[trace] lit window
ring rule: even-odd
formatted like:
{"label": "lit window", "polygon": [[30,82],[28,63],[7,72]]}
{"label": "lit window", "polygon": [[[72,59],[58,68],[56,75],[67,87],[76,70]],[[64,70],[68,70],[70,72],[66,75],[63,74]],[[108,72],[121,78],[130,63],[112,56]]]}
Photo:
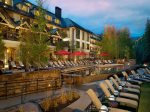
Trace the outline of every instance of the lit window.
{"label": "lit window", "polygon": [[13,0],[0,0],[3,1],[5,4],[10,5],[12,6],[13,2]]}
{"label": "lit window", "polygon": [[24,5],[23,4],[22,9],[23,11],[28,12],[29,12],[29,7]]}
{"label": "lit window", "polygon": [[45,17],[48,21],[52,21],[52,17],[48,15],[45,16]]}
{"label": "lit window", "polygon": [[55,23],[60,24],[60,20],[59,19],[55,19]]}
{"label": "lit window", "polygon": [[39,16],[40,15],[38,10],[35,10],[34,13],[34,15]]}

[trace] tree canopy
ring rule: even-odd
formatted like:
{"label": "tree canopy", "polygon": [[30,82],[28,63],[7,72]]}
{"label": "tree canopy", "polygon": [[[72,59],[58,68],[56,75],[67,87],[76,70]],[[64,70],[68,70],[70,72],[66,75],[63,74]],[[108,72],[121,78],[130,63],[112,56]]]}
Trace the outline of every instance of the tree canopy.
{"label": "tree canopy", "polygon": [[135,48],[136,52],[136,59],[137,63],[141,64],[147,62],[145,63],[149,63],[150,61],[150,57],[149,59],[150,55],[150,19],[148,19],[146,25],[145,32],[143,36],[144,37],[139,38],[136,42]]}
{"label": "tree canopy", "polygon": [[101,43],[102,49],[103,52],[107,52],[108,53],[110,58],[128,58],[128,59],[133,57],[133,41],[130,37],[130,33],[128,29],[126,28],[121,29],[117,30],[116,29],[114,26],[109,26],[105,27],[105,29],[102,41]]}
{"label": "tree canopy", "polygon": [[22,61],[24,62],[26,66],[29,66],[29,64],[32,64],[38,67],[39,67],[44,64],[48,62],[49,53],[49,49],[48,47],[49,43],[47,42],[49,34],[45,32],[46,24],[45,16],[45,12],[42,7],[43,7],[43,2],[41,0],[37,0],[39,15],[35,17],[35,23],[32,23],[32,26],[31,31],[22,31],[21,44],[20,46],[21,56]]}

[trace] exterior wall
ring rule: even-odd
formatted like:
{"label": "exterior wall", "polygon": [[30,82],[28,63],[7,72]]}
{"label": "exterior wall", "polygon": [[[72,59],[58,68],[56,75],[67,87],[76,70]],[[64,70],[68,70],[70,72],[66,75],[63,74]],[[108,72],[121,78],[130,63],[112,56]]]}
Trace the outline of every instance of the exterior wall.
{"label": "exterior wall", "polygon": [[[67,37],[69,38],[70,46],[68,46],[72,52],[76,49],[79,50],[79,51],[83,51],[87,53],[90,53],[90,47],[94,47],[93,46],[96,48],[97,46],[93,44],[90,43],[92,34],[84,30],[76,28],[77,27],[69,27],[69,29],[68,27],[66,31],[67,33]],[[27,22],[29,25],[35,22],[35,20],[29,16],[21,14],[15,12],[7,11],[8,15],[13,19],[14,19],[15,22],[20,20],[23,21],[27,21]],[[47,18],[45,19],[49,20],[47,24],[47,27],[55,29],[56,28],[62,29],[61,28],[58,24],[60,24],[60,23],[59,19],[58,19],[54,17],[48,17],[48,15],[46,16]],[[14,41],[11,42],[13,43],[9,43],[7,40],[6,44],[6,48],[10,48],[17,49],[18,43],[13,44]],[[13,0],[3,0],[5,2],[6,1],[8,1],[5,3],[12,3],[13,5]],[[78,29],[80,34],[79,37],[78,39],[77,37],[77,33]],[[80,46],[78,49],[76,48],[77,42],[79,42],[79,46]],[[53,45],[54,46],[50,46],[54,52],[55,49],[55,46]],[[56,24],[52,24],[51,22],[58,23],[56,26]],[[89,49],[87,49],[87,47],[89,44]],[[20,7],[21,9],[20,3],[18,7]],[[32,13],[36,12],[34,11],[36,10],[32,11]],[[84,43],[84,47],[83,49],[83,45]],[[3,1],[1,0],[0,1]],[[58,20],[55,20],[56,19]],[[17,46],[14,46],[15,45]]]}

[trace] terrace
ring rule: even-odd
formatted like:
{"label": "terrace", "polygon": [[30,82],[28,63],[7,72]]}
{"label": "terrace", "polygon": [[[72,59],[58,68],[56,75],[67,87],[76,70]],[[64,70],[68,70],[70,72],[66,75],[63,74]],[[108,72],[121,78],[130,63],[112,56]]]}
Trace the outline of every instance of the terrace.
{"label": "terrace", "polygon": [[[65,69],[60,72],[57,71],[59,70],[51,70],[53,69],[46,71],[36,72],[25,74],[20,75],[18,74],[1,76],[0,97],[1,106],[0,107],[2,111],[15,112],[21,109],[25,111],[27,111],[26,109],[32,108],[33,110],[38,111],[44,111],[42,112],[49,111],[60,111],[64,112],[83,111],[96,111],[96,109],[88,95],[87,96],[86,91],[89,89],[93,89],[97,94],[104,104],[108,106],[111,106],[105,98],[103,93],[99,86],[99,83],[102,83],[105,79],[109,79],[109,77],[113,76],[112,74],[116,73],[119,77],[123,77],[124,76],[119,73],[124,69],[125,71],[125,66],[120,67],[116,64],[107,64],[103,65],[99,64],[95,64],[98,68],[95,69],[91,71],[90,72],[88,66],[86,69],[81,67],[80,69],[75,69],[76,67],[75,66],[73,71],[68,70],[67,72],[64,72]],[[146,82],[143,86],[142,84],[141,94],[142,100],[145,95],[143,95],[145,91],[146,90],[142,88],[148,87]],[[126,66],[126,71],[132,70],[134,69],[135,70],[139,68],[138,66]],[[140,97],[139,104],[139,112],[140,112],[141,108],[141,103],[142,101]],[[91,75],[84,75],[88,70]],[[118,108],[126,109],[126,107],[119,106]],[[135,110],[131,108],[127,108],[130,110],[135,111]],[[112,71],[109,69],[113,67]],[[57,102],[52,102],[55,101],[57,98]],[[9,79],[15,79],[13,80],[9,81],[11,80]],[[119,71],[115,71],[119,69]]]}
{"label": "terrace", "polygon": [[[118,9],[114,11],[116,14],[111,13],[111,0],[106,1],[106,3],[94,3],[91,1],[86,5],[81,3],[86,3],[86,0],[81,1],[80,7],[73,1],[73,6],[71,6],[71,2],[66,3],[65,6],[69,4],[70,10],[64,13],[73,16],[70,18],[74,18],[73,14],[69,14],[69,12],[75,12],[74,7],[80,9],[82,5],[81,15],[79,16],[85,16],[84,14],[90,14],[76,20],[81,23],[82,18],[86,27],[85,28],[69,18],[63,18],[62,13],[62,9],[58,7],[55,7],[55,13],[50,12],[47,8],[43,8],[48,1],[38,0],[37,1],[36,5],[27,0],[0,0],[0,112],[118,112],[147,112],[149,111],[150,74],[150,57],[149,45],[150,41],[150,21],[148,18],[145,31],[142,37],[138,39],[131,38],[133,35],[133,29],[143,33],[143,32],[137,24],[140,20],[144,20],[144,18],[136,20],[138,17],[134,18],[134,22],[129,20],[133,18],[126,15],[134,14],[137,10],[135,12],[121,16],[129,11],[131,9],[123,6],[130,6],[130,4],[122,6],[124,10],[128,10],[120,16],[120,2],[117,4],[113,3]],[[107,23],[113,23],[113,19],[118,18],[124,20],[124,16],[129,18],[127,23],[134,23],[130,24],[118,23],[116,22],[121,20],[115,20],[116,26],[108,25],[104,28],[100,28],[103,31],[102,34],[97,34],[87,28],[93,29],[91,26],[96,26],[97,30],[99,30],[99,22],[103,21],[105,23],[100,23],[101,27],[106,25]],[[129,25],[135,25],[135,29],[133,27],[125,28],[121,25],[131,26]],[[96,9],[99,5],[103,5],[102,10]],[[136,1],[138,6],[144,3]],[[100,19],[99,17],[100,11],[108,12],[106,13],[102,12]],[[111,17],[112,19],[103,20],[101,19]],[[142,8],[139,8],[141,13]],[[107,1],[109,7],[107,7]],[[132,8],[133,11],[136,8]],[[99,12],[93,13],[99,10]]]}

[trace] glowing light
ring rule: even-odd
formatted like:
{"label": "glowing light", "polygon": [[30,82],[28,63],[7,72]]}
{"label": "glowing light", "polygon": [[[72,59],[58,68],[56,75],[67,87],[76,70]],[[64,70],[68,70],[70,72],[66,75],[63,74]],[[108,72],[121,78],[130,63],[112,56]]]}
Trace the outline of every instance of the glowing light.
{"label": "glowing light", "polygon": [[71,38],[67,38],[67,37],[62,40],[64,41],[69,41],[70,39]]}
{"label": "glowing light", "polygon": [[10,51],[10,49],[7,49],[7,53],[11,52]]}

